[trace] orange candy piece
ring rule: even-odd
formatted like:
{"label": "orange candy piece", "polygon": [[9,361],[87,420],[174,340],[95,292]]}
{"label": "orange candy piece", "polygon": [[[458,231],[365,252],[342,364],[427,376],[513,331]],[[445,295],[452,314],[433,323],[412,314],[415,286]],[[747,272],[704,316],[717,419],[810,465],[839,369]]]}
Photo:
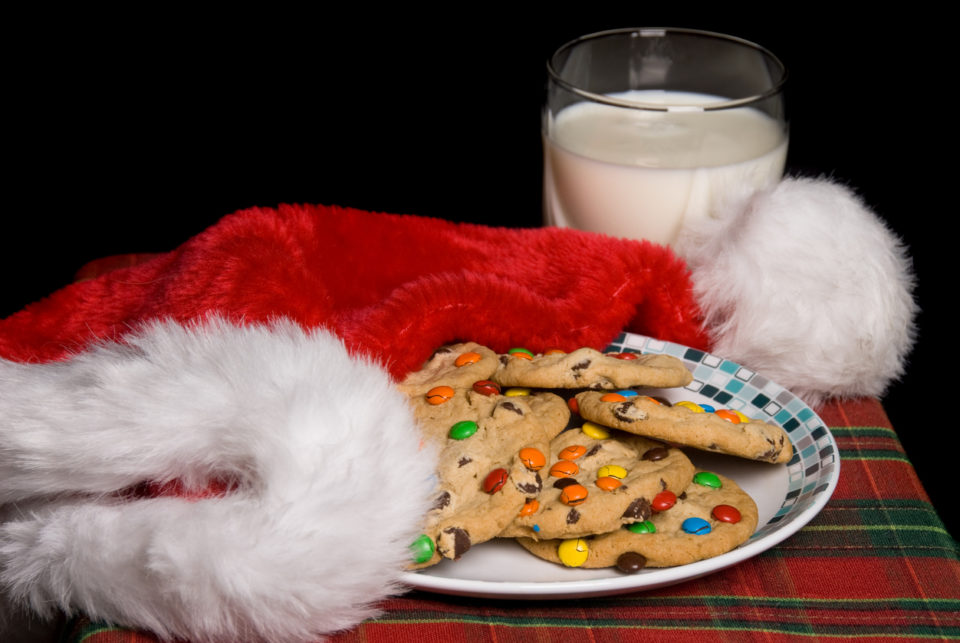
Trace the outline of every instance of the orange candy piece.
{"label": "orange candy piece", "polygon": [[531,498],[532,499],[527,499],[524,505],[519,512],[519,517],[528,516],[534,514],[539,508],[539,503],[537,499]]}
{"label": "orange candy piece", "polygon": [[560,497],[561,502],[569,506],[575,506],[581,504],[586,501],[588,494],[588,490],[583,486],[579,484],[572,484],[563,488]]}
{"label": "orange candy piece", "polygon": [[573,477],[579,473],[579,466],[572,462],[567,460],[560,460],[553,465],[550,470],[550,476],[561,478]]}
{"label": "orange candy piece", "polygon": [[465,352],[459,355],[455,361],[455,366],[460,367],[478,362],[481,358],[481,355],[478,353],[470,351],[471,352]]}
{"label": "orange candy piece", "polygon": [[622,485],[622,482],[618,479],[610,476],[606,476],[597,479],[595,482],[596,486],[606,491],[613,491]]}
{"label": "orange candy piece", "polygon": [[558,455],[558,459],[571,461],[583,456],[587,451],[587,447],[580,445],[572,445],[563,449]]}
{"label": "orange candy piece", "polygon": [[433,405],[440,405],[450,400],[455,394],[454,389],[446,385],[442,385],[433,388],[428,391],[426,395],[426,398],[429,403]]}
{"label": "orange candy piece", "polygon": [[520,450],[519,457],[526,469],[533,471],[539,471],[546,463],[546,459],[543,453],[536,449],[531,447],[527,447]]}
{"label": "orange candy piece", "polygon": [[720,409],[715,411],[715,415],[735,424],[741,423],[740,417],[734,412],[730,410],[724,409]]}
{"label": "orange candy piece", "polygon": [[606,402],[621,402],[626,401],[626,397],[617,393],[607,393],[601,397],[601,401]]}

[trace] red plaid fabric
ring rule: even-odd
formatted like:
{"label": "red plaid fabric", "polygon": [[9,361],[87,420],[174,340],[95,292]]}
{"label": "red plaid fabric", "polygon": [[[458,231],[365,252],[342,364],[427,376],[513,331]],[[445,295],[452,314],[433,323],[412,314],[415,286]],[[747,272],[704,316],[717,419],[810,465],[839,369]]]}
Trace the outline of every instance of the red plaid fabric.
{"label": "red plaid fabric", "polygon": [[[586,641],[717,641],[848,640],[861,637],[890,640],[918,640],[960,638],[960,562],[957,543],[946,532],[877,399],[832,402],[819,413],[836,437],[842,460],[840,480],[833,498],[811,523],[777,547],[727,570],[671,587],[632,594],[588,599],[527,602],[454,597],[415,592],[384,602],[382,616],[331,638],[337,643],[470,640],[479,642]],[[62,640],[71,643],[156,643],[157,638],[79,620],[75,621]]]}

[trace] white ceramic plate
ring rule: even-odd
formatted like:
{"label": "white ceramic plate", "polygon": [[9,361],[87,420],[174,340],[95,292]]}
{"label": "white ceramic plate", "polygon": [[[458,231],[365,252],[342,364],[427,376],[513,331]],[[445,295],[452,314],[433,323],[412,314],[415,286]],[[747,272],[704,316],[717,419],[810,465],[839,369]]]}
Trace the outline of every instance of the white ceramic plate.
{"label": "white ceramic plate", "polygon": [[405,573],[403,581],[414,588],[445,594],[518,599],[576,598],[632,592],[660,587],[703,576],[746,560],[780,543],[810,521],[828,501],[838,481],[840,465],[837,445],[821,419],[801,400],[770,380],[737,364],[702,351],[625,332],[607,350],[670,354],[683,360],[695,379],[686,389],[658,390],[656,394],[675,402],[684,399],[739,410],[748,416],[781,425],[788,433],[794,446],[794,456],[787,465],[773,465],[688,449],[687,453],[696,466],[729,476],[754,498],[759,508],[759,528],[746,544],[721,556],[676,568],[651,569],[627,575],[612,569],[589,570],[567,568],[537,559],[511,540],[498,540],[474,546],[460,561],[446,561],[416,573]]}

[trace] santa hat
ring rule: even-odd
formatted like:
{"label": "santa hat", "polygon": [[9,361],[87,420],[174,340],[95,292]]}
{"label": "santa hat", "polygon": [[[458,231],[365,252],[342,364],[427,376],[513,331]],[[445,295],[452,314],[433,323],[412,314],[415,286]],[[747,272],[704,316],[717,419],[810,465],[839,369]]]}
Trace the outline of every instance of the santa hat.
{"label": "santa hat", "polygon": [[[393,382],[421,364],[439,344],[470,339],[500,351],[519,344],[535,351],[605,345],[624,329],[724,353],[817,400],[826,393],[877,394],[898,373],[911,340],[913,312],[908,265],[898,241],[846,190],[823,182],[787,181],[717,221],[710,233],[687,233],[679,245],[694,273],[666,247],[568,230],[508,230],[336,208],[300,206],[248,210],[231,215],[174,251],[140,264],[70,286],[0,322],[0,506],[0,582],[9,600],[34,611],[62,609],[190,640],[307,640],[351,625],[374,612],[376,601],[393,592],[430,495],[434,456],[420,447],[416,429]],[[797,279],[816,258],[819,273]]]}

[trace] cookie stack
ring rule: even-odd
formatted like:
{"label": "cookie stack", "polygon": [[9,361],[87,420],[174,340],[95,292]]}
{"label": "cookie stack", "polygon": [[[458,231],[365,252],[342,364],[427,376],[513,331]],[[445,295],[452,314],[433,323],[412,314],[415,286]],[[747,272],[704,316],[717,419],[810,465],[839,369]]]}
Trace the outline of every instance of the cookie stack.
{"label": "cookie stack", "polygon": [[411,545],[413,569],[431,566],[445,558],[457,560],[474,545],[495,538],[516,538],[523,547],[541,558],[571,567],[617,567],[628,574],[647,567],[676,566],[722,554],[745,542],[756,528],[758,519],[756,503],[729,478],[707,471],[698,471],[682,449],[688,447],[773,463],[786,463],[793,454],[786,432],[774,425],[747,418],[737,411],[705,407],[687,401],[671,405],[648,389],[682,387],[693,381],[690,372],[674,356],[631,353],[604,354],[589,348],[535,355],[520,347],[502,355],[472,342],[440,348],[420,370],[410,374],[398,387],[408,396],[426,442],[438,450],[436,501],[424,520],[423,534]]}

